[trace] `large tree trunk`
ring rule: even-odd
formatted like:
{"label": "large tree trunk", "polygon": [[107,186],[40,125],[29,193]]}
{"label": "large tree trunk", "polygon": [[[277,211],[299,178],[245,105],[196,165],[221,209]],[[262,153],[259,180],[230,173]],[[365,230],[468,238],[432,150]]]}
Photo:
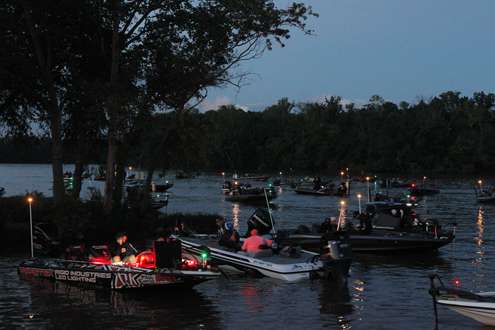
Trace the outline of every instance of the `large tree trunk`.
{"label": "large tree trunk", "polygon": [[107,164],[104,205],[105,210],[109,215],[112,211],[114,198],[113,194],[115,182],[116,156],[118,148],[119,124],[119,119],[120,105],[118,92],[119,92],[118,84],[121,47],[121,43],[119,33],[120,17],[120,0],[113,0],[113,21],[112,44],[112,58],[111,65],[110,86],[109,109],[108,107],[109,120]]}
{"label": "large tree trunk", "polygon": [[151,186],[154,173],[155,169],[154,165],[151,165],[147,170],[147,172],[145,182],[145,188],[144,186],[145,192],[148,194],[148,196],[151,191]]}
{"label": "large tree trunk", "polygon": [[63,176],[63,156],[62,133],[62,125],[61,110],[58,101],[57,93],[51,71],[50,54],[51,49],[48,41],[42,48],[40,37],[36,30],[32,15],[32,9],[28,1],[21,1],[24,9],[26,25],[30,34],[33,44],[37,60],[42,76],[42,81],[46,89],[48,97],[44,104],[45,110],[48,115],[51,137],[52,166],[53,186],[53,194],[56,206],[62,205],[64,199],[65,191]]}
{"label": "large tree trunk", "polygon": [[116,155],[116,164],[115,177],[113,199],[114,207],[120,207],[122,203],[123,191],[123,186],[125,179],[126,174],[125,167],[126,169],[127,149],[123,146],[119,146],[118,151]]}
{"label": "large tree trunk", "polygon": [[52,105],[51,106],[50,116],[51,138],[52,165],[53,185],[53,194],[56,205],[61,205],[64,201],[65,191],[63,169],[63,149],[61,127],[61,113],[56,100],[56,96],[53,88],[50,88],[52,91],[50,96]]}
{"label": "large tree trunk", "polygon": [[106,168],[106,173],[105,175],[106,179],[105,186],[104,207],[107,214],[111,213],[113,205],[113,196],[115,177],[115,170],[116,156],[117,144],[115,138],[109,134],[108,141],[107,161]]}
{"label": "large tree trunk", "polygon": [[81,157],[79,152],[77,158],[75,162],[74,177],[74,183],[73,190],[72,194],[74,199],[79,199],[82,185],[82,176],[84,169],[84,163],[82,159],[82,155]]}

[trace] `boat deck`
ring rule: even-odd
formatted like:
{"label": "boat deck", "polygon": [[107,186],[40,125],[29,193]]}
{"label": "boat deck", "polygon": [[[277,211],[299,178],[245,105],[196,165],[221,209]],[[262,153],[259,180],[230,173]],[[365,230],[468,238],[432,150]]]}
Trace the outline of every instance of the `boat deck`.
{"label": "boat deck", "polygon": [[267,255],[263,252],[255,255],[251,255],[241,251],[234,251],[233,249],[219,245],[216,238],[208,237],[186,237],[185,240],[195,244],[207,246],[208,248],[213,249],[219,250],[240,256],[245,256],[251,258],[258,259],[267,262],[275,264],[286,265],[300,263],[305,263],[310,261],[317,254],[304,251],[300,251],[299,255],[294,257],[290,256],[286,256],[277,254],[268,254],[272,251],[267,249]]}

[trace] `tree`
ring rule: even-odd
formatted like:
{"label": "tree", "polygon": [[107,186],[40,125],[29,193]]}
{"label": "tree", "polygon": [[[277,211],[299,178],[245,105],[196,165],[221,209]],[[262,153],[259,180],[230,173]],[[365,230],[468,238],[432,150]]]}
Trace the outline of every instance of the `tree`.
{"label": "tree", "polygon": [[[53,192],[56,203],[60,204],[64,198],[62,129],[64,109],[63,100],[68,90],[67,83],[70,79],[71,62],[81,54],[74,51],[75,41],[80,37],[73,33],[88,16],[79,3],[67,1],[57,1],[41,2],[29,0],[15,1],[8,1],[0,3],[0,16],[2,35],[2,74],[0,90],[2,97],[2,114],[10,119],[10,125],[28,129],[29,123],[22,120],[12,123],[13,118],[23,117],[37,122],[39,128],[47,127],[50,135],[53,184]],[[13,112],[18,115],[12,116]]]}
{"label": "tree", "polygon": [[[232,70],[239,63],[256,57],[266,49],[271,49],[274,40],[283,46],[283,39],[289,38],[289,27],[299,28],[308,33],[304,23],[308,16],[313,14],[309,8],[300,3],[293,3],[288,9],[278,9],[272,0],[242,1],[210,0],[194,1],[173,0],[165,1],[128,1],[112,0],[108,8],[111,15],[112,37],[108,108],[107,116],[109,120],[108,141],[107,172],[105,194],[105,205],[108,211],[112,208],[115,185],[116,155],[123,140],[122,122],[126,117],[125,112],[126,106],[122,102],[122,73],[126,58],[140,58],[139,65],[143,70],[144,85],[151,99],[160,102],[173,109],[180,111],[191,98],[200,98],[207,87],[232,82]],[[134,80],[134,85],[138,85],[142,82]]]}

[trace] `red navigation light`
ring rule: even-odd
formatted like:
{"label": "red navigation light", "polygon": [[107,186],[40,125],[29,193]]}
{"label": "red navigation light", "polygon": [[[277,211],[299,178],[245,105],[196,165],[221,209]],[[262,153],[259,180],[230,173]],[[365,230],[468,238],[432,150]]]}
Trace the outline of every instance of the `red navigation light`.
{"label": "red navigation light", "polygon": [[415,182],[414,184],[413,182],[411,185],[411,188],[415,188],[416,186]]}
{"label": "red navigation light", "polygon": [[452,281],[453,285],[458,288],[461,286],[461,280],[458,278],[454,278]]}
{"label": "red navigation light", "polygon": [[136,258],[136,266],[141,268],[145,268],[149,269],[156,268],[156,264],[155,259],[156,261],[155,253],[152,251],[142,251]]}
{"label": "red navigation light", "polygon": [[107,265],[111,264],[111,260],[103,256],[99,256],[101,257],[90,257],[89,260],[90,263],[96,265]]}
{"label": "red navigation light", "polygon": [[197,269],[199,264],[198,265],[198,261],[196,259],[192,258],[193,259],[182,259],[183,267],[187,269]]}

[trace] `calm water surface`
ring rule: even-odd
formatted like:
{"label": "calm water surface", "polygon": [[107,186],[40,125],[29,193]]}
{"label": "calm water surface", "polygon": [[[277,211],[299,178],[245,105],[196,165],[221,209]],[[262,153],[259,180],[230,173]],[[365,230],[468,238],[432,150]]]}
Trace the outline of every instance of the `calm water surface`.
{"label": "calm water surface", "polygon": [[[396,257],[388,256],[355,256],[347,288],[339,288],[321,281],[312,281],[290,284],[267,279],[241,278],[224,278],[202,284],[189,292],[139,292],[127,293],[91,290],[49,281],[25,281],[18,278],[15,267],[21,258],[0,257],[0,328],[66,328],[77,329],[100,328],[241,329],[268,328],[301,329],[433,329],[433,318],[431,298],[427,292],[429,284],[427,273],[437,272],[447,280],[461,278],[463,288],[471,290],[495,290],[494,236],[495,206],[476,205],[470,181],[439,181],[442,193],[429,199],[417,209],[419,213],[437,217],[443,224],[458,222],[457,238],[454,243],[445,247],[437,254]],[[218,213],[234,219],[242,229],[253,208],[225,202],[219,190],[222,179],[214,176],[205,176],[187,180],[176,180],[171,192],[170,205],[163,212],[195,212]],[[278,227],[289,227],[321,221],[325,216],[338,214],[339,198],[299,196],[284,187],[275,201],[277,208],[274,212]],[[0,165],[0,184],[12,195],[34,190],[50,194],[51,174],[49,165]],[[440,307],[440,329],[486,329],[482,325]],[[82,189],[92,186],[101,187],[101,183],[86,181]],[[365,185],[354,184],[353,192],[365,191]],[[357,209],[357,199],[349,201],[349,210]]]}

